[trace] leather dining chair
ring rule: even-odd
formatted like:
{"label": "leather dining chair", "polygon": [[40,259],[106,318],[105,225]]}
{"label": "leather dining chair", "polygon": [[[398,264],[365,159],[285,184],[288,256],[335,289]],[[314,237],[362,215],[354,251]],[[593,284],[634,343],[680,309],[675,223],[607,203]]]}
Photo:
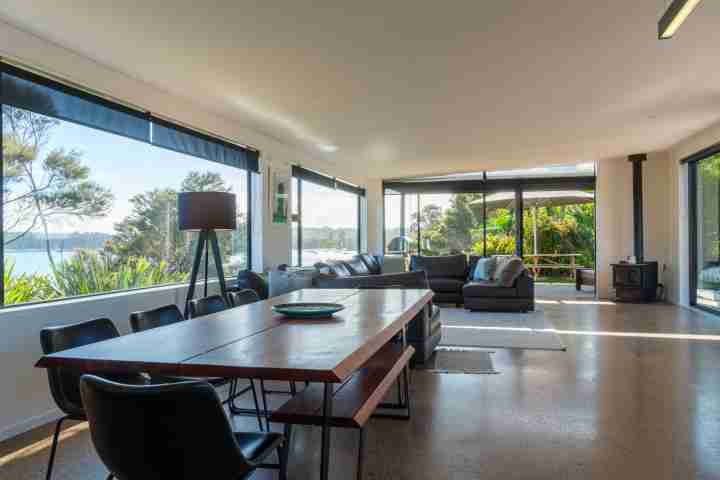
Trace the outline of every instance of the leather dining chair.
{"label": "leather dining chair", "polygon": [[[172,324],[181,322],[185,320],[179,308],[175,304],[171,304],[144,311],[140,311],[131,313],[129,318],[131,329],[135,333]],[[217,377],[205,378],[170,376],[163,376],[162,378],[158,378],[157,381],[165,380],[167,382],[187,381],[196,380],[203,380],[209,383],[215,387],[220,387],[229,383],[230,385],[227,402],[232,414],[238,413],[238,409],[234,405],[235,398],[250,391],[252,392],[257,418],[260,430],[264,430],[256,391],[252,380],[249,386],[238,392],[237,380]]]}
{"label": "leather dining chair", "polygon": [[[110,472],[108,479],[132,480],[153,478],[164,479],[248,479],[257,468],[275,468],[280,470],[280,478],[285,480],[288,448],[284,448],[284,436],[278,433],[235,432],[223,410],[220,399],[212,386],[206,382],[185,382],[157,385],[135,386],[109,381],[93,375],[83,375],[80,382],[82,400],[86,410],[92,441],[100,458]],[[264,461],[276,451],[278,455],[279,464],[269,464]]]}
{"label": "leather dining chair", "polygon": [[189,311],[191,319],[223,311],[229,308],[229,306],[225,300],[221,295],[213,295],[211,296],[191,300],[189,304]]}
{"label": "leather dining chair", "polygon": [[[64,416],[57,421],[54,432],[46,474],[46,480],[51,479],[61,425],[65,420],[86,421],[86,413],[81,398],[79,383],[82,372],[77,370],[58,367],[47,368],[49,385],[53,399]],[[106,318],[100,318],[92,320],[61,326],[43,328],[40,333],[40,340],[43,353],[47,355],[65,350],[114,338],[119,337],[119,333],[112,321]],[[148,379],[140,374],[115,375],[110,378],[126,383],[143,384],[148,383]]]}
{"label": "leather dining chair", "polygon": [[254,290],[250,289],[242,289],[244,290],[229,292],[228,294],[231,304],[236,307],[253,303],[260,301],[260,297]]}

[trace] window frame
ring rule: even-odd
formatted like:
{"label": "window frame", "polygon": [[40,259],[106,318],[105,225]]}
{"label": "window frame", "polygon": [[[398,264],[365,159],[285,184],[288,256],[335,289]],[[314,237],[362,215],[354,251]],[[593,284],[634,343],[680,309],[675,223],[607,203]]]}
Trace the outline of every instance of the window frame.
{"label": "window frame", "polygon": [[[216,163],[245,172],[246,194],[246,270],[252,270],[253,250],[253,218],[252,214],[253,204],[253,175],[259,175],[259,150],[229,140],[217,135],[159,116],[154,116],[147,110],[134,107],[120,100],[115,100],[94,91],[23,66],[12,64],[2,61],[0,65],[0,73],[7,72],[12,75],[45,87],[53,88],[65,94],[71,95],[107,108],[141,117],[147,118],[149,130],[153,120],[159,121],[184,133],[196,137],[205,142],[216,142],[220,148],[244,150],[251,153],[251,160],[243,168],[216,160],[169,148],[147,141],[110,130],[59,117],[48,116],[62,121],[147,144],[154,148],[169,150],[196,158],[202,162]],[[5,256],[6,250],[4,246],[5,233],[4,229],[5,211],[4,199],[0,197],[0,311],[11,308],[62,302],[101,296],[106,296],[157,289],[185,286],[188,282],[170,282],[150,286],[106,291],[66,297],[5,305]],[[4,172],[3,138],[0,134],[0,185],[4,185]],[[5,102],[0,94],[0,109],[6,107],[24,109]],[[0,114],[0,131],[4,131],[3,116]],[[226,276],[226,280],[232,280],[234,276]],[[215,278],[208,281],[217,281]]]}
{"label": "window frame", "polygon": [[365,195],[365,189],[339,179],[335,177],[330,177],[324,174],[293,165],[291,178],[297,180],[297,223],[297,234],[296,245],[292,245],[292,233],[291,236],[291,264],[292,262],[292,251],[293,247],[297,248],[297,264],[292,266],[303,268],[302,256],[303,234],[302,214],[303,210],[303,182],[306,181],[319,186],[352,194],[356,196],[357,206],[357,231],[356,238],[358,255],[362,250],[362,230],[363,226],[362,217],[362,199]]}
{"label": "window frame", "polygon": [[699,252],[697,251],[698,241],[698,188],[699,162],[720,154],[720,143],[716,143],[689,156],[680,160],[680,165],[687,164],[688,169],[687,174],[688,226],[688,243],[689,267],[688,272],[689,276],[688,281],[688,302],[690,306],[720,317],[720,309],[716,309],[697,303],[698,294]]}
{"label": "window frame", "polygon": [[[482,171],[480,178],[461,180],[419,181],[395,179],[383,182],[383,253],[388,254],[388,245],[385,202],[385,198],[390,195],[397,195],[401,197],[401,235],[405,234],[405,211],[406,195],[417,195],[418,213],[420,209],[420,196],[428,194],[447,194],[474,193],[483,195],[483,222],[482,226],[483,236],[483,255],[487,255],[487,223],[486,194],[505,191],[515,193],[514,206],[515,250],[514,254],[522,258],[524,237],[524,203],[523,194],[530,191],[557,190],[591,190],[596,196],[596,174],[589,176],[506,178],[493,179],[488,177],[488,171]],[[418,245],[418,254],[422,256],[422,228],[418,225],[417,241]],[[594,242],[595,269],[597,269],[597,238]],[[594,200],[593,205],[595,222],[597,226],[597,204]],[[717,149],[720,153],[720,143]]]}

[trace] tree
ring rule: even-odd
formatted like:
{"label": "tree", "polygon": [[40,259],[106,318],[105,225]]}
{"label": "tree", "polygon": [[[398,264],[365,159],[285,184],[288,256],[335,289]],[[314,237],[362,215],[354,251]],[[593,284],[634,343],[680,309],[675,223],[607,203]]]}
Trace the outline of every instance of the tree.
{"label": "tree", "polygon": [[[155,265],[166,264],[170,272],[187,272],[191,269],[192,255],[192,241],[194,237],[177,229],[177,191],[173,189],[156,189],[133,196],[130,200],[133,211],[121,221],[115,224],[115,234],[106,246],[106,250],[114,255],[118,262],[125,262],[128,258],[139,257],[146,258]],[[220,174],[213,172],[205,172],[191,171],[181,183],[180,191],[231,191],[231,187],[226,184]],[[218,238],[223,258],[229,258],[232,252],[233,236],[236,232],[218,232]],[[241,224],[243,219],[241,215],[237,222]]]}
{"label": "tree", "polygon": [[3,132],[4,180],[3,184],[4,222],[4,232],[20,232],[5,238],[5,245],[11,244],[39,227],[44,233],[45,247],[50,264],[54,269],[55,263],[51,252],[49,223],[104,217],[112,206],[113,198],[111,191],[90,180],[90,169],[82,163],[82,155],[79,151],[57,148],[45,153],[45,148],[53,129],[59,125],[59,121],[49,117],[13,107],[2,106]]}

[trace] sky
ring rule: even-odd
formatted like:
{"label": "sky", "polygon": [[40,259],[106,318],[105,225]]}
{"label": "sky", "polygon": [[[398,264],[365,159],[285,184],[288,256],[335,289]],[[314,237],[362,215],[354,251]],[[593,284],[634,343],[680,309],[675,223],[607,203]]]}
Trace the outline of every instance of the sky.
{"label": "sky", "polygon": [[[44,153],[56,148],[75,149],[82,153],[82,163],[90,168],[91,179],[105,187],[109,187],[114,195],[114,200],[110,213],[105,217],[80,220],[55,222],[50,230],[54,233],[91,232],[113,233],[113,225],[131,213],[129,199],[137,194],[159,188],[170,188],[179,189],[181,182],[191,170],[210,171],[220,173],[233,192],[237,194],[244,194],[246,186],[243,172],[228,166],[168,150],[113,134],[67,122],[63,122],[53,129]],[[244,203],[245,195],[238,196]]]}
{"label": "sky", "polygon": [[[243,173],[235,168],[154,146],[138,141],[68,122],[62,121],[53,129],[43,155],[55,148],[75,149],[82,153],[82,163],[90,168],[91,179],[103,186],[111,188],[114,198],[111,210],[106,217],[55,221],[50,229],[54,233],[93,232],[113,233],[115,224],[131,213],[130,199],[137,194],[157,188],[179,188],[182,181],[191,170],[212,171],[220,174],[236,194],[244,201],[246,185]],[[325,226],[353,228],[357,226],[358,208],[356,196],[345,192],[332,190],[305,182],[303,192],[303,226],[308,227],[320,227]]]}

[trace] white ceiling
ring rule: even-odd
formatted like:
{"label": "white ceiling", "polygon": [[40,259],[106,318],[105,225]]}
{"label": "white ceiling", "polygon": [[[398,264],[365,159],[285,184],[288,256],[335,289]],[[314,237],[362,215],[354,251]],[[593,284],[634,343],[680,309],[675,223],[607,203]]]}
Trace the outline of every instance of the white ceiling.
{"label": "white ceiling", "polygon": [[[421,0],[293,1],[101,0],[3,0],[0,15],[9,22],[140,79],[193,100],[226,117],[236,119],[274,137],[300,145],[360,176],[395,177],[590,161],[618,155],[663,149],[720,119],[720,64],[718,60],[720,1],[704,1],[672,41],[657,41],[656,25],[666,0],[490,0],[425,2]],[[321,145],[337,145],[335,153],[322,152]]]}

